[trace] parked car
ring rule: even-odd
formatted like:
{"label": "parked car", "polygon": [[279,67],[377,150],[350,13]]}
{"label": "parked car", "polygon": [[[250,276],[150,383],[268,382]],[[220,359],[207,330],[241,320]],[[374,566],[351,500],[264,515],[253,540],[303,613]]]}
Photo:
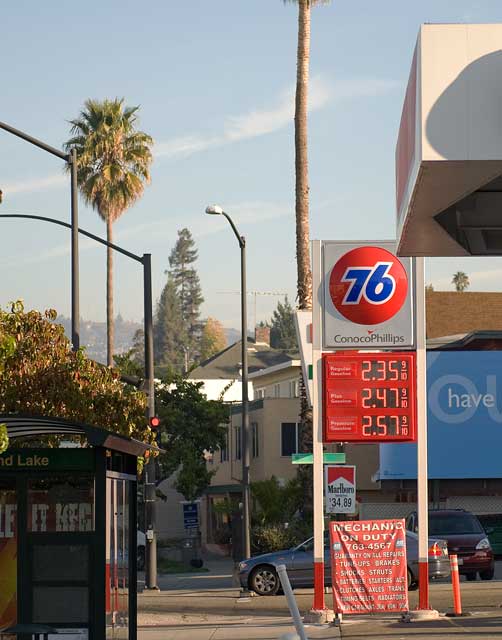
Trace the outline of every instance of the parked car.
{"label": "parked car", "polygon": [[485,515],[479,515],[478,518],[486,533],[490,542],[494,556],[502,556],[502,514],[489,514]]}
{"label": "parked car", "polygon": [[[280,589],[280,583],[276,568],[279,564],[285,564],[292,587],[312,587],[314,583],[313,558],[313,537],[309,539],[292,549],[258,555],[242,561],[237,567],[238,579],[242,588],[249,589],[260,595],[276,595]],[[433,579],[449,577],[450,569],[447,546],[445,540],[429,539],[429,576]],[[406,531],[406,538],[408,585],[409,590],[413,588],[418,584],[418,538],[416,534]],[[329,549],[329,534],[325,532],[324,550],[325,560],[325,586],[331,585],[331,565]]]}
{"label": "parked car", "polygon": [[[448,510],[429,510],[429,535],[445,539],[447,541],[449,553],[458,555],[459,573],[466,576],[467,580],[475,580],[478,573],[482,580],[491,580],[494,576],[494,555],[486,533],[477,517],[470,512],[460,509],[452,509]],[[406,529],[413,532],[418,532],[418,518],[417,513],[413,512],[406,519]]]}

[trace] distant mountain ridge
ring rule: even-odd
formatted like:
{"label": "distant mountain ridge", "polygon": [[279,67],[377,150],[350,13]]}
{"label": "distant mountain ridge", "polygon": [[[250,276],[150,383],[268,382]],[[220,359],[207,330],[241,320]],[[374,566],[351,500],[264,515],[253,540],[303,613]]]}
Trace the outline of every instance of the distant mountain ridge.
{"label": "distant mountain ridge", "polygon": [[[86,350],[86,354],[92,359],[106,365],[106,322],[100,322],[80,319],[80,343]],[[115,354],[123,353],[129,350],[133,344],[134,336],[138,330],[143,331],[143,323],[125,320],[119,314],[115,321]],[[232,344],[240,339],[240,331],[232,328],[224,329],[228,345]],[[71,319],[59,315],[55,322],[64,326],[66,335],[71,338]]]}

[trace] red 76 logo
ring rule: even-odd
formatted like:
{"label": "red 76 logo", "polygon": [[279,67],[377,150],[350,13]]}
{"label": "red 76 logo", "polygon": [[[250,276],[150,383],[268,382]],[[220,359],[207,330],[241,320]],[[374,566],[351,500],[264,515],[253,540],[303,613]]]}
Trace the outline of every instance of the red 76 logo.
{"label": "red 76 logo", "polygon": [[388,273],[394,263],[388,262],[377,262],[374,267],[351,267],[347,268],[341,279],[342,282],[352,282],[348,289],[342,302],[343,305],[358,304],[363,296],[370,304],[378,305],[383,304],[389,300],[393,295],[396,288],[396,282],[393,276]]}
{"label": "red 76 logo", "polygon": [[396,256],[382,247],[368,246],[355,248],[342,255],[335,264],[329,276],[329,293],[335,309],[349,321],[364,325],[375,326],[393,317],[402,307],[406,299],[408,290],[408,280],[405,268]]}

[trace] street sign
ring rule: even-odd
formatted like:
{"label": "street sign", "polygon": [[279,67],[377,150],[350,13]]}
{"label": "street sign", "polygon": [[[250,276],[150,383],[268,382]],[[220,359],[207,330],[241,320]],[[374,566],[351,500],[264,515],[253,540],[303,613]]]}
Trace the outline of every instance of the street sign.
{"label": "street sign", "polygon": [[199,526],[198,508],[197,503],[184,503],[183,506],[183,511],[184,529],[191,529],[198,528]]}
{"label": "street sign", "polygon": [[[326,464],[332,463],[331,464],[337,463],[340,464],[344,464],[346,457],[345,453],[323,453],[323,463]],[[313,464],[313,454],[301,453],[299,454],[292,454],[292,464]]]}
{"label": "street sign", "polygon": [[341,514],[354,514],[356,511],[356,466],[343,466],[327,465],[325,468],[325,509],[326,513]]}
{"label": "street sign", "polygon": [[[412,308],[414,278],[411,258],[397,258],[394,254],[395,242],[346,243],[323,241],[322,246],[322,278],[321,287],[323,348],[327,350],[340,349],[372,349],[414,347],[414,332]],[[321,329],[314,322],[314,331]]]}
{"label": "street sign", "polygon": [[416,431],[415,352],[399,352],[385,353],[368,352],[364,353],[345,353],[323,354],[323,406],[324,442],[383,442],[414,441]]}
{"label": "street sign", "polygon": [[405,526],[404,518],[397,520],[345,521],[330,522],[330,547],[334,610],[338,613],[375,613],[408,611],[406,543]]}

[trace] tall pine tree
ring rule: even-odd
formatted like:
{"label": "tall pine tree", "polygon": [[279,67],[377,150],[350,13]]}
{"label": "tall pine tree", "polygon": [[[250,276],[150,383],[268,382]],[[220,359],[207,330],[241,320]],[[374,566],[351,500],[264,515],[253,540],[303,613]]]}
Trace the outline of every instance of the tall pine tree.
{"label": "tall pine tree", "polygon": [[166,366],[174,373],[184,373],[186,366],[186,351],[187,337],[183,321],[180,299],[172,276],[169,273],[167,281],[159,300],[154,321],[154,343],[155,365]]}
{"label": "tall pine tree", "polygon": [[271,321],[271,347],[291,351],[298,349],[296,331],[294,317],[294,311],[286,295],[283,304],[279,300],[276,310],[274,310]]}
{"label": "tall pine tree", "polygon": [[200,338],[201,334],[200,309],[203,299],[199,278],[194,265],[198,255],[192,235],[188,229],[184,228],[178,231],[178,239],[169,259],[169,273],[173,281],[180,303],[183,328],[186,339],[183,345],[186,350],[189,367],[198,360],[200,352]]}

